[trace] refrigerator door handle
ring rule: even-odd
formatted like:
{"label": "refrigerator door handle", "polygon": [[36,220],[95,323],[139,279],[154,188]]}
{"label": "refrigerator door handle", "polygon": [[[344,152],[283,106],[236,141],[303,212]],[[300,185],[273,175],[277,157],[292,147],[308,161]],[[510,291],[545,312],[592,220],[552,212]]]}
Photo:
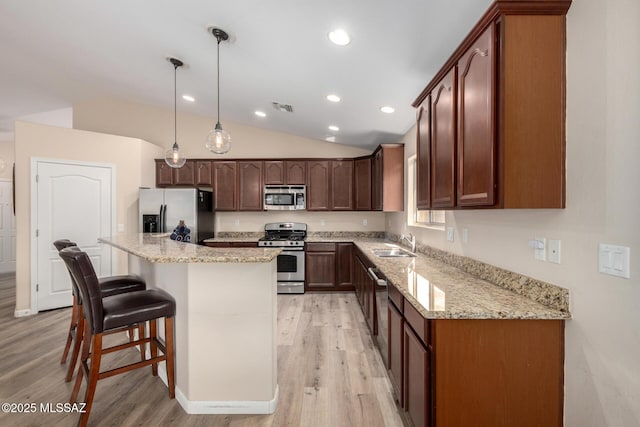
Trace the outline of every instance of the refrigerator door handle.
{"label": "refrigerator door handle", "polygon": [[159,221],[159,225],[158,230],[161,234],[162,233],[165,231],[164,228],[164,204],[161,204],[160,206]]}

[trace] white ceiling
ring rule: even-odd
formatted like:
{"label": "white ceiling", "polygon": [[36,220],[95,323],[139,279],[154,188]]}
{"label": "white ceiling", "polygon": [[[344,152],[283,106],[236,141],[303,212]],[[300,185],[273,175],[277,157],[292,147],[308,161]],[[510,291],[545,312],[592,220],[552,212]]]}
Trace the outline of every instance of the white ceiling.
{"label": "white ceiling", "polygon": [[[13,119],[23,115],[69,107],[76,101],[107,96],[173,109],[173,66],[164,58],[174,55],[187,65],[178,71],[178,96],[187,92],[196,98],[195,104],[178,99],[178,111],[208,116],[216,123],[216,39],[207,32],[209,26],[217,26],[231,34],[231,41],[220,45],[221,79],[221,122],[230,121],[321,140],[334,133],[326,128],[331,124],[339,126],[335,142],[370,148],[382,142],[395,142],[413,125],[415,115],[411,103],[437,71],[490,4],[491,0],[235,0],[135,0],[88,1],[84,0],[1,0],[0,8],[0,131],[11,131]],[[326,34],[337,27],[347,29],[353,41],[346,47],[333,46]],[[290,104],[296,109],[293,114],[276,111],[270,104],[274,101]],[[325,96],[334,92],[343,98],[339,104],[329,103]],[[392,105],[397,111],[390,115],[379,112],[381,105]],[[257,118],[253,112],[259,109],[269,114],[266,118]]]}

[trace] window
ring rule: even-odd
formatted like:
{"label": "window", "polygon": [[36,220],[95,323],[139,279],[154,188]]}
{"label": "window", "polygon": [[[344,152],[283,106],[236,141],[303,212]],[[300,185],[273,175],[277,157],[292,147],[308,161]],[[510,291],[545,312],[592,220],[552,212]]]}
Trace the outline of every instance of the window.
{"label": "window", "polygon": [[415,155],[408,158],[408,171],[407,175],[408,187],[408,191],[407,200],[408,198],[407,221],[408,225],[444,229],[445,221],[445,211],[439,210],[417,210],[416,205],[417,177],[416,157]]}

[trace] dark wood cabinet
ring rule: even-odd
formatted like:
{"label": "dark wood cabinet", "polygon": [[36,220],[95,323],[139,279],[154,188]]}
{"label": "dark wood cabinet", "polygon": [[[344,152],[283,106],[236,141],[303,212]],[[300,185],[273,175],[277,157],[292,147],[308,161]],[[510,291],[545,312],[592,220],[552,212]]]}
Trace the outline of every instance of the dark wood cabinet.
{"label": "dark wood cabinet", "polygon": [[354,210],[371,210],[372,206],[372,188],[371,190],[372,182],[372,169],[371,165],[372,161],[370,156],[368,157],[354,159]]}
{"label": "dark wood cabinet", "polygon": [[330,210],[331,178],[330,160],[311,160],[307,162],[307,210],[325,211]]}
{"label": "dark wood cabinet", "polygon": [[342,290],[353,290],[352,263],[353,251],[354,245],[351,243],[336,243],[336,287]]}
{"label": "dark wood cabinet", "polygon": [[372,336],[377,336],[376,306],[375,281],[368,275],[368,268],[373,267],[366,257],[357,249],[354,252],[353,262],[354,276],[354,284],[359,302],[361,306],[367,324],[371,332]]}
{"label": "dark wood cabinet", "polygon": [[169,186],[173,185],[173,168],[168,166],[164,159],[155,160],[156,172],[156,186],[159,187]]}
{"label": "dark wood cabinet", "polygon": [[188,161],[180,168],[174,169],[173,185],[178,186],[195,186],[195,161]]}
{"label": "dark wood cabinet", "polygon": [[234,211],[237,209],[236,190],[236,175],[237,165],[235,161],[213,161],[213,199],[214,211]]}
{"label": "dark wood cabinet", "polygon": [[416,194],[416,205],[417,209],[424,210],[431,208],[430,185],[430,158],[431,136],[431,97],[427,96],[423,103],[418,107],[416,117],[417,124],[416,159],[416,186],[415,190]]}
{"label": "dark wood cabinet", "polygon": [[[425,132],[430,132],[431,144],[428,170],[430,181],[430,200],[432,209],[470,208],[564,208],[566,198],[565,101],[566,14],[571,4],[570,0],[526,2],[496,0],[413,103],[423,118],[418,120],[418,156]],[[421,127],[425,113],[424,104],[431,97],[430,126]],[[419,175],[425,169],[424,162],[419,160]],[[419,202],[425,202],[424,193],[419,193]]]}
{"label": "dark wood cabinet", "polygon": [[285,184],[285,174],[284,161],[280,160],[264,160],[264,185],[281,185]]}
{"label": "dark wood cabinet", "polygon": [[431,208],[454,208],[456,200],[456,182],[455,178],[456,172],[456,67],[453,67],[436,85],[432,93],[431,128],[431,154],[432,158],[430,171],[431,191]]}
{"label": "dark wood cabinet", "polygon": [[307,182],[307,162],[303,160],[285,160],[285,183],[288,185],[305,185]]}
{"label": "dark wood cabinet", "polygon": [[330,290],[335,288],[336,278],[336,248],[335,243],[306,243],[305,254],[305,290]]}
{"label": "dark wood cabinet", "polygon": [[207,186],[212,187],[212,180],[211,161],[196,161],[195,176],[195,185],[200,186]]}
{"label": "dark wood cabinet", "polygon": [[[416,427],[431,426],[430,411],[431,407],[430,388],[430,353],[427,346],[425,346],[405,321],[403,338],[404,350],[404,367],[403,382],[404,386],[403,401],[405,410],[408,418],[411,424]],[[471,424],[474,425],[484,425],[482,424]]]}
{"label": "dark wood cabinet", "polygon": [[330,160],[331,173],[330,176],[331,183],[329,188],[330,200],[331,200],[330,207],[331,210],[353,210],[353,160]]}
{"label": "dark wood cabinet", "polygon": [[381,144],[374,152],[372,156],[372,210],[381,210],[387,212],[404,211],[404,146],[401,144]]}
{"label": "dark wood cabinet", "polygon": [[495,126],[495,56],[494,52],[495,36],[495,28],[492,24],[484,32],[469,48],[458,62],[458,116],[457,155],[458,161],[457,202],[458,206],[490,206],[495,203],[494,192],[496,185],[496,149]]}
{"label": "dark wood cabinet", "polygon": [[237,166],[238,186],[237,184],[238,194],[238,210],[243,211],[263,211],[263,161],[238,161]]}
{"label": "dark wood cabinet", "polygon": [[305,246],[305,289],[312,291],[353,291],[352,266],[352,262],[353,244],[349,242],[308,242]]}
{"label": "dark wood cabinet", "polygon": [[388,303],[388,357],[388,363],[387,367],[390,381],[392,385],[396,398],[402,408],[404,406],[403,393],[404,339],[404,319],[399,309],[390,300]]}

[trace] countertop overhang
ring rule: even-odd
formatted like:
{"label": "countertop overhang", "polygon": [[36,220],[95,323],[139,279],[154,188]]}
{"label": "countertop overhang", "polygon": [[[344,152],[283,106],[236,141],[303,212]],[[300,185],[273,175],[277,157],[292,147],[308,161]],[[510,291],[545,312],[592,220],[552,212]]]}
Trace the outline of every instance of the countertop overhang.
{"label": "countertop overhang", "polygon": [[215,248],[189,243],[171,240],[168,234],[138,233],[136,234],[125,234],[99,238],[98,241],[107,244],[144,259],[152,263],[256,263],[271,262],[282,250],[275,248]]}

